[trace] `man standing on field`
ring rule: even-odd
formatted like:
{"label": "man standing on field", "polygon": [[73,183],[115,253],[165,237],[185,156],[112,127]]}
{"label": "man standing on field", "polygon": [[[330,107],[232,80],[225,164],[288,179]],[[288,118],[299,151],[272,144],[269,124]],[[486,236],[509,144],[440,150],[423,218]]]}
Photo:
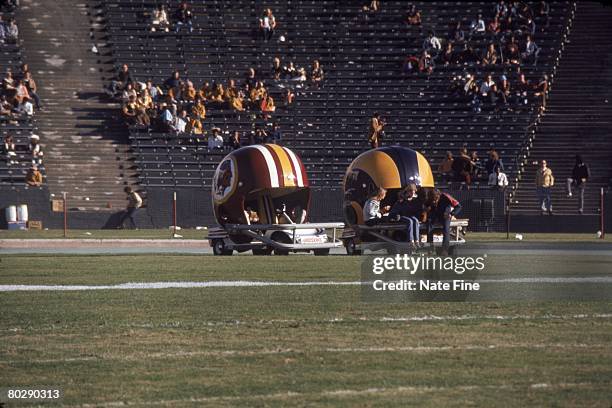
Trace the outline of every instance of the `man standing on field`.
{"label": "man standing on field", "polygon": [[134,215],[137,209],[141,207],[143,202],[142,199],[137,192],[133,191],[131,187],[127,186],[124,191],[127,195],[128,204],[126,210],[121,219],[119,223],[119,228],[123,228],[125,220],[129,219],[134,229],[138,229],[134,219]]}
{"label": "man standing on field", "polygon": [[554,178],[551,169],[547,167],[547,163],[546,160],[542,160],[536,174],[536,186],[539,206],[540,206],[542,215],[545,215],[547,211],[549,215],[552,215],[551,190],[554,185]]}

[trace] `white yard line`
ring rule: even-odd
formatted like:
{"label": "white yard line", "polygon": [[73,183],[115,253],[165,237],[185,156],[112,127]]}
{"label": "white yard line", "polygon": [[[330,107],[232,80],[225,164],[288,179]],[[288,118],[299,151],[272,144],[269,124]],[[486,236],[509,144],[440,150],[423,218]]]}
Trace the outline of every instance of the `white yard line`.
{"label": "white yard line", "polygon": [[[33,291],[77,291],[100,290],[129,290],[183,288],[208,288],[231,287],[263,287],[274,286],[278,287],[301,286],[355,286],[366,285],[367,283],[359,281],[315,281],[293,282],[255,281],[213,281],[201,282],[177,281],[175,282],[130,282],[112,285],[0,285],[0,292]],[[482,284],[491,283],[571,283],[575,284],[592,283],[612,283],[612,276],[598,277],[538,277],[494,279],[480,279],[476,281]],[[459,275],[456,279],[462,279]]]}

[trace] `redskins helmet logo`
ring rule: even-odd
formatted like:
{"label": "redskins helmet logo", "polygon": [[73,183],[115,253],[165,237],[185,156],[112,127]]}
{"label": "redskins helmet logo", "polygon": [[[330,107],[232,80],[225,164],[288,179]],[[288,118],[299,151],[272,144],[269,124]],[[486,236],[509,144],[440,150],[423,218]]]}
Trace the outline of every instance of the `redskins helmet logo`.
{"label": "redskins helmet logo", "polygon": [[214,175],[213,182],[213,197],[215,201],[220,202],[224,201],[232,194],[236,187],[237,180],[236,173],[236,167],[232,158],[226,158],[218,167]]}

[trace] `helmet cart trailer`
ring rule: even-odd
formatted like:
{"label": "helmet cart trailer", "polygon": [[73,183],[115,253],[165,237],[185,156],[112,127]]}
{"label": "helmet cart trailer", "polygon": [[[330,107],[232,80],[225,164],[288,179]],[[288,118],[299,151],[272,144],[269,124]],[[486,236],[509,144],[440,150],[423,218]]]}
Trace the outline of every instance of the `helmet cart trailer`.
{"label": "helmet cart trailer", "polygon": [[298,156],[289,149],[273,144],[244,146],[227,155],[218,166],[213,178],[212,197],[214,212],[218,225],[209,229],[208,239],[215,255],[231,255],[233,251],[244,252],[250,250],[256,255],[286,255],[290,252],[312,252],[316,255],[327,255],[331,249],[343,246],[337,230],[344,227],[344,223],[308,223],[311,193],[308,179],[304,166]]}
{"label": "helmet cart trailer", "polygon": [[[367,251],[377,251],[385,249],[391,253],[419,251],[409,245],[406,232],[406,225],[400,222],[386,221],[373,225],[365,225],[363,213],[364,204],[370,195],[381,188],[387,190],[387,194],[380,206],[393,204],[397,199],[399,192],[411,183],[417,186],[418,196],[427,197],[434,191],[434,179],[428,160],[421,154],[411,149],[399,146],[390,146],[370,150],[359,155],[351,164],[346,172],[343,185],[344,193],[344,212],[347,225],[343,231],[342,239],[348,255],[359,255]],[[455,254],[458,246],[465,243],[464,234],[468,224],[468,219],[452,219],[450,226],[450,236],[449,255]],[[430,250],[434,248],[439,252],[442,246],[442,225],[433,225],[433,241],[424,247],[423,250]],[[422,222],[420,234],[427,234],[427,225]]]}

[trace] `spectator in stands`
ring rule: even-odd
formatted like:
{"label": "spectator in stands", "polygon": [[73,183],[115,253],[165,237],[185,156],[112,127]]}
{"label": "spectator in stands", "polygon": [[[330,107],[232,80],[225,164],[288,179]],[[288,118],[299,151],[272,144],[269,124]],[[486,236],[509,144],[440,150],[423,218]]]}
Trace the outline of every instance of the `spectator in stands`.
{"label": "spectator in stands", "polygon": [[483,15],[479,13],[476,19],[472,20],[470,27],[471,31],[470,33],[471,35],[478,34],[484,34],[486,30],[486,28],[484,20],[482,16]]}
{"label": "spectator in stands", "polygon": [[15,144],[12,135],[8,134],[4,137],[3,146],[3,153],[5,157],[7,165],[18,164],[16,160],[17,155],[16,154]]}
{"label": "spectator in stands", "polygon": [[252,106],[255,107],[260,108],[262,100],[267,92],[263,84],[263,82],[259,81],[258,81],[255,86],[255,87],[251,89],[249,97]]}
{"label": "spectator in stands", "polygon": [[12,73],[10,67],[6,72],[5,76],[2,81],[2,93],[6,96],[8,101],[13,104],[15,96],[17,92],[16,85],[17,85]]}
{"label": "spectator in stands", "polygon": [[[292,81],[305,82],[307,81],[307,74],[305,68],[302,67],[298,69],[298,76],[293,78],[292,77]],[[301,87],[299,84],[298,87]]]}
{"label": "spectator in stands", "polygon": [[500,158],[499,155],[495,149],[491,149],[489,152],[489,156],[487,161],[485,164],[485,168],[488,177],[493,173],[495,173],[497,168],[499,168],[501,172],[504,172],[504,167],[503,162]]}
{"label": "spectator in stands", "polygon": [[[255,69],[251,67],[252,68],[249,68],[246,74],[244,85],[247,91],[250,91],[250,89],[255,87],[258,81],[257,76]],[[291,67],[292,63],[290,63]]]}
{"label": "spectator in stands", "polygon": [[14,101],[14,103],[18,105],[30,100],[30,96],[27,88],[23,81],[23,80],[20,79],[16,81]]}
{"label": "spectator in stands", "polygon": [[187,134],[194,135],[198,136],[203,134],[203,127],[202,123],[200,119],[197,115],[193,115],[189,117],[188,118],[188,122],[185,131]]}
{"label": "spectator in stands", "polygon": [[206,101],[211,99],[212,97],[212,93],[213,91],[209,82],[204,82],[204,83],[198,92],[198,95],[201,100]]}
{"label": "spectator in stands", "polygon": [[229,139],[228,144],[229,147],[234,150],[238,149],[243,146],[241,144],[240,132],[236,130]]}
{"label": "spectator in stands", "polygon": [[126,103],[132,99],[133,98],[137,98],[138,95],[134,87],[134,83],[128,83],[121,95],[121,98],[122,102]]}
{"label": "spectator in stands", "polygon": [[530,82],[526,80],[524,73],[519,74],[519,81],[515,89],[516,103],[517,107],[523,106],[527,106],[529,102],[530,94],[532,92],[533,88]]}
{"label": "spectator in stands", "polygon": [[6,43],[15,44],[18,42],[19,32],[18,27],[14,18],[11,18],[5,28],[5,41]]}
{"label": "spectator in stands", "polygon": [[465,33],[463,29],[462,28],[462,24],[460,20],[458,20],[454,26],[449,37],[449,42],[453,42],[455,44],[459,45],[464,43],[465,39]]}
{"label": "spectator in stands", "polygon": [[472,167],[472,172],[471,177],[472,181],[474,180],[478,180],[481,176],[483,169],[483,165],[477,151],[472,151],[470,155],[470,159]]}
{"label": "spectator in stands", "polygon": [[23,83],[27,89],[29,95],[35,102],[36,109],[40,111],[42,108],[40,102],[40,98],[37,93],[37,87],[36,83],[32,77],[29,71],[25,73]]}
{"label": "spectator in stands", "polygon": [[161,131],[165,132],[169,132],[173,130],[175,121],[173,112],[170,107],[167,103],[163,103],[160,105],[161,111],[160,118],[160,123]]}
{"label": "spectator in stands", "polygon": [[442,48],[440,40],[435,36],[433,31],[429,31],[427,38],[423,41],[423,45],[422,46],[423,50],[428,52],[431,54],[436,54],[440,52]]}
{"label": "spectator in stands", "polygon": [[268,135],[264,128],[258,127],[256,127],[255,132],[251,134],[252,139],[249,141],[251,145],[254,144],[263,144],[268,139]]}
{"label": "spectator in stands", "polygon": [[506,174],[501,171],[499,167],[496,167],[495,172],[490,174],[488,181],[488,185],[494,189],[501,190],[503,191],[508,185],[508,180]]}
{"label": "spectator in stands", "polygon": [[555,184],[555,179],[550,168],[547,167],[546,159],[540,162],[540,167],[536,173],[536,190],[538,197],[538,202],[543,216],[548,210],[548,215],[552,215],[552,204],[550,196],[550,191]]}
{"label": "spectator in stands", "polygon": [[33,186],[37,187],[42,185],[43,181],[43,177],[37,166],[33,164],[28,171],[26,175],[25,181],[29,186]]}
{"label": "spectator in stands", "polygon": [[453,156],[452,152],[448,151],[447,150],[445,157],[441,162],[438,167],[438,171],[440,174],[442,181],[448,181],[452,172],[452,167],[454,159]]}
{"label": "spectator in stands", "polygon": [[151,112],[154,108],[154,103],[152,97],[151,97],[147,88],[142,89],[138,94],[137,101],[138,107],[145,110],[145,112]]}
{"label": "spectator in stands", "polygon": [[8,101],[6,95],[1,95],[0,98],[0,119],[3,121],[12,121],[14,117],[13,105]]}
{"label": "spectator in stands", "polygon": [[526,22],[520,26],[520,30],[519,31],[523,33],[527,33],[531,36],[534,36],[536,31],[536,25],[532,18],[528,18]]}
{"label": "spectator in stands", "polygon": [[554,178],[551,169],[547,167],[547,163],[546,160],[542,160],[539,168],[536,173],[536,190],[538,198],[538,202],[543,216],[547,211],[549,215],[553,215],[551,199],[551,190],[554,185]]}
{"label": "spectator in stands", "polygon": [[295,97],[295,93],[289,88],[287,88],[285,92],[285,106],[288,107],[292,105],[294,101]]}
{"label": "spectator in stands", "polygon": [[137,211],[142,205],[143,201],[139,194],[135,191],[129,186],[124,187],[124,191],[127,195],[128,204],[124,213],[120,219],[118,225],[118,229],[124,228],[124,224],[127,218],[131,223],[133,228],[138,230],[134,217]]}
{"label": "spectator in stands", "polygon": [[195,102],[192,107],[192,115],[200,120],[204,120],[206,116],[206,108],[204,104],[202,99],[199,97],[197,97]]}
{"label": "spectator in stands", "polygon": [[180,94],[183,82],[180,76],[180,72],[176,69],[171,76],[164,82],[164,86],[169,93],[171,93],[172,97],[178,99],[182,96]]}
{"label": "spectator in stands", "polygon": [[463,49],[459,54],[458,59],[460,63],[467,65],[478,63],[482,60],[481,59],[470,43],[466,42],[464,45]]}
{"label": "spectator in stands", "polygon": [[189,123],[189,118],[187,115],[187,111],[183,109],[182,109],[175,118],[173,129],[178,135],[182,134],[186,132],[188,121]]}
{"label": "spectator in stands", "polygon": [[531,35],[527,35],[526,39],[525,50],[521,55],[522,61],[525,63],[532,61],[534,66],[537,64],[537,60],[540,52],[540,49],[532,39]]}
{"label": "spectator in stands", "polygon": [[501,19],[505,18],[507,16],[508,12],[508,8],[504,0],[502,0],[497,3],[496,4],[494,10],[495,16]]}
{"label": "spectator in stands", "polygon": [[425,206],[427,210],[428,232],[428,243],[433,243],[433,235],[434,225],[438,223],[442,224],[443,230],[443,242],[441,255],[444,256],[448,255],[450,243],[450,225],[452,218],[458,214],[462,208],[460,203],[455,198],[448,194],[441,192],[436,188],[427,200]]}
{"label": "spectator in stands", "polygon": [[110,97],[116,97],[126,88],[128,83],[132,83],[133,79],[130,72],[127,64],[123,64],[119,72],[116,77],[112,80],[110,85],[106,92]]}
{"label": "spectator in stands", "polygon": [[44,153],[43,153],[41,145],[39,144],[40,138],[38,135],[34,134],[30,138],[30,143],[28,146],[28,152],[30,153],[31,157],[32,164],[41,165],[43,159]]}
{"label": "spectator in stands", "polygon": [[378,224],[383,220],[383,216],[388,213],[391,209],[389,205],[385,206],[381,208],[381,202],[385,199],[387,191],[383,188],[380,188],[373,192],[372,192],[364,204],[363,211],[363,218],[366,225],[371,226]]}
{"label": "spectator in stands", "polygon": [[485,65],[494,65],[498,63],[499,57],[497,52],[495,49],[495,45],[492,43],[490,43],[487,49],[487,51],[485,55],[482,60],[482,64]]}
{"label": "spectator in stands", "polygon": [[230,108],[239,111],[244,111],[243,102],[243,96],[241,91],[237,87],[234,80],[230,79],[227,86],[225,90],[224,97],[225,100],[228,104]]}
{"label": "spectator in stands", "polygon": [[517,65],[521,64],[520,57],[519,47],[514,36],[511,36],[510,40],[508,41],[506,45],[505,60],[506,64]]}
{"label": "spectator in stands", "polygon": [[282,133],[281,128],[279,122],[274,122],[270,136],[270,142],[276,144],[280,144],[282,141]]}
{"label": "spectator in stands", "polygon": [[261,100],[261,107],[262,115],[264,119],[269,119],[271,114],[275,112],[276,108],[274,101],[272,97],[269,93],[266,92]]}
{"label": "spectator in stands", "polygon": [[275,80],[280,80],[282,76],[284,71],[282,65],[281,66],[281,61],[279,57],[275,57],[273,60],[272,73],[272,78]]}
{"label": "spectator in stands", "polygon": [[222,149],[224,144],[224,142],[223,138],[221,134],[221,129],[213,125],[213,127],[211,130],[211,134],[209,135],[208,142],[208,148],[209,150],[218,149]]}
{"label": "spectator in stands", "polygon": [[493,80],[491,74],[488,74],[485,80],[480,87],[480,92],[482,99],[487,101],[493,106],[495,106],[497,99],[497,85]]}
{"label": "spectator in stands", "polygon": [[263,41],[267,42],[273,37],[276,26],[277,26],[276,21],[271,9],[267,8],[263,15],[259,20],[259,28]]}
{"label": "spectator in stands", "polygon": [[187,27],[190,33],[193,32],[193,26],[192,22],[193,18],[193,15],[186,2],[182,2],[178,8],[175,13],[175,32],[178,33],[184,25]]}
{"label": "spectator in stands", "polygon": [[145,110],[145,109],[138,104],[136,95],[130,95],[129,100],[123,105],[122,112],[124,118],[129,126],[150,126],[150,119]]}
{"label": "spectator in stands", "polygon": [[153,84],[152,80],[147,80],[146,85],[146,89],[153,100],[155,102],[157,102],[159,97],[163,95],[163,93],[159,87]]}
{"label": "spectator in stands", "polygon": [[3,20],[1,13],[0,16],[0,44],[6,43],[5,42],[7,35],[6,29],[6,25]]}
{"label": "spectator in stands", "polygon": [[439,55],[439,62],[443,64],[444,66],[448,66],[449,64],[457,62],[456,61],[455,54],[453,50],[453,43],[449,41],[450,42],[447,42],[445,50],[441,53]]}
{"label": "spectator in stands", "polygon": [[372,149],[379,147],[382,143],[382,136],[385,123],[382,121],[378,112],[375,112],[370,121],[368,139]]}
{"label": "spectator in stands", "polygon": [[506,75],[501,75],[497,94],[498,98],[498,102],[506,106],[510,100],[511,94],[510,82],[507,79]]}
{"label": "spectator in stands", "polygon": [[459,150],[459,155],[454,158],[452,165],[452,169],[454,176],[455,181],[465,183],[469,190],[471,184],[473,171],[472,167],[472,163],[467,153],[467,149],[465,147]]}
{"label": "spectator in stands", "polygon": [[197,94],[197,90],[196,90],[192,81],[188,80],[187,80],[183,82],[181,90],[181,99],[189,102],[194,101]]}
{"label": "spectator in stands", "polygon": [[534,91],[534,95],[540,99],[540,104],[541,108],[540,109],[542,112],[546,110],[546,102],[548,90],[548,77],[545,73],[539,83],[535,86]]}
{"label": "spectator in stands", "polygon": [[224,102],[225,91],[223,85],[220,83],[216,83],[218,84],[214,84],[214,88],[211,95],[210,102],[214,103],[221,104]]}
{"label": "spectator in stands", "polygon": [[548,3],[546,1],[542,0],[539,4],[538,9],[538,15],[542,21],[543,19],[545,23],[545,28],[548,28],[550,25],[550,7]]}
{"label": "spectator in stands", "polygon": [[495,16],[490,22],[487,28],[488,32],[494,37],[495,37],[500,33],[501,29],[501,25],[497,16]]}
{"label": "spectator in stands", "polygon": [[434,69],[434,64],[433,60],[431,56],[427,51],[423,51],[418,61],[418,68],[419,72],[424,73],[426,73],[428,76],[432,74]]}
{"label": "spectator in stands", "polygon": [[324,73],[319,61],[318,60],[314,60],[313,62],[312,69],[310,73],[310,78],[313,84],[318,86],[323,80],[324,78]]}
{"label": "spectator in stands", "polygon": [[159,30],[162,31],[168,32],[170,24],[165,6],[166,5],[160,5],[152,12],[152,22],[151,31],[155,32]]}
{"label": "spectator in stands", "polygon": [[571,177],[567,179],[567,195],[569,199],[573,196],[572,189],[575,186],[579,191],[578,212],[583,215],[584,201],[584,193],[587,182],[590,177],[590,171],[589,167],[583,160],[581,155],[575,155],[575,164],[572,170]]}
{"label": "spectator in stands", "polygon": [[412,4],[409,8],[408,14],[406,18],[406,23],[412,26],[420,26],[421,24],[421,13],[418,9],[417,11],[416,5]]}

